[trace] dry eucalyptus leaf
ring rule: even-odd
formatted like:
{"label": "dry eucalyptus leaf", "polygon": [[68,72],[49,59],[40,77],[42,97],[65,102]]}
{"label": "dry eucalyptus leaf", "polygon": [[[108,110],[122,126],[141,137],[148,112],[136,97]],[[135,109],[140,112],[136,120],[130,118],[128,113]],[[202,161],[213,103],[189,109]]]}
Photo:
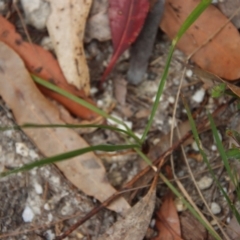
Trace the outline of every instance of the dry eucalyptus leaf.
{"label": "dry eucalyptus leaf", "polygon": [[106,41],[111,39],[110,26],[109,27],[108,8],[108,0],[94,0],[92,6],[86,26],[85,36],[84,40],[86,41],[84,42],[89,42],[94,39],[96,39],[99,41]]}
{"label": "dry eucalyptus leaf", "polygon": [[[202,46],[191,58],[194,62],[204,70],[228,80],[237,80],[240,76],[240,41],[239,32],[231,22],[226,24],[228,19],[214,6],[210,5],[191,26],[181,38],[176,46],[187,55],[191,54],[201,46]],[[200,2],[200,0],[166,0],[164,15],[160,25],[163,31],[172,39],[175,37],[182,24],[193,10]],[[211,36],[223,27],[221,26],[225,26],[223,29],[210,40]]]}
{"label": "dry eucalyptus leaf", "polygon": [[51,6],[51,13],[47,21],[47,26],[50,37],[53,43],[54,47],[59,63],[64,74],[68,82],[69,83],[74,85],[80,89],[84,89],[85,92],[88,96],[90,88],[89,72],[85,57],[84,51],[83,42],[85,27],[86,20],[91,6],[92,0],[48,0]]}
{"label": "dry eucalyptus leaf", "polygon": [[[55,107],[42,95],[35,85],[30,76],[25,68],[24,63],[16,53],[4,43],[0,42],[0,94],[12,111],[16,120],[19,125],[26,123],[47,124],[65,124],[60,120],[59,113]],[[103,201],[114,193],[115,189],[110,185],[106,177],[104,167],[99,158],[91,152],[56,164],[56,165],[63,173],[68,180],[78,188],[87,194],[94,197],[100,201]],[[90,146],[78,134],[71,129],[57,128],[33,129],[23,129],[27,135],[36,145],[43,155],[47,157]],[[122,197],[108,207],[114,211],[121,212],[129,208],[128,204]]]}
{"label": "dry eucalyptus leaf", "polygon": [[151,219],[155,204],[156,192],[155,186],[154,189],[150,188],[150,189],[146,196],[145,196],[132,208],[127,212],[124,218],[118,221],[103,234],[98,240],[139,240],[143,239],[145,235]]}

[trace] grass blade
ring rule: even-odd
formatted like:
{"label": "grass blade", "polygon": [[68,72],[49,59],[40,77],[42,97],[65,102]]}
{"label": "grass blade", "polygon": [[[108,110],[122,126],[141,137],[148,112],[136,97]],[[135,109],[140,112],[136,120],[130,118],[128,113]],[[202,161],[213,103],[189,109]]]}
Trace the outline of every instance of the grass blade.
{"label": "grass blade", "polygon": [[109,152],[122,150],[138,148],[139,146],[140,145],[133,144],[131,145],[98,145],[72,151],[61,154],[54,156],[42,159],[25,165],[19,168],[0,173],[0,177],[4,177],[11,174],[20,172],[27,171],[36,167],[40,167],[49,164],[66,160],[89,152],[96,151],[100,151]]}
{"label": "grass blade", "polygon": [[158,107],[161,95],[162,95],[165,84],[168,74],[168,72],[173,53],[176,45],[179,40],[182,36],[187,30],[201,14],[211,3],[213,1],[209,0],[202,0],[199,4],[192,12],[185,21],[182,25],[178,32],[176,36],[173,40],[170,49],[167,59],[166,65],[164,69],[163,75],[160,82],[153,107],[152,108],[151,114],[141,139],[142,143],[144,142],[147,135],[149,131],[151,126]]}
{"label": "grass blade", "polygon": [[196,126],[190,110],[185,100],[183,98],[184,105],[187,112],[188,118],[190,123],[194,138],[197,144],[199,151],[202,156],[204,161],[207,166],[210,173],[216,184],[220,190],[224,197],[228,203],[228,205],[233,212],[236,217],[240,219],[240,216],[237,210],[233,204],[225,191],[221,185],[216,177],[212,168],[207,158],[206,154],[202,148],[200,140]]}

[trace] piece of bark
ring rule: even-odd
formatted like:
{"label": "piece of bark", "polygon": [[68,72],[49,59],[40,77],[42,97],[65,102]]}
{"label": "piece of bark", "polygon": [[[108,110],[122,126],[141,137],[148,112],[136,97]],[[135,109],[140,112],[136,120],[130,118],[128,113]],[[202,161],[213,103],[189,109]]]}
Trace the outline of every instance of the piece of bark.
{"label": "piece of bark", "polygon": [[148,62],[152,52],[154,43],[161,18],[163,16],[163,12],[165,0],[157,0],[148,15],[143,28],[138,38],[132,47],[131,52],[130,66],[127,75],[127,80],[132,84],[136,85],[140,83],[143,79],[148,66]]}

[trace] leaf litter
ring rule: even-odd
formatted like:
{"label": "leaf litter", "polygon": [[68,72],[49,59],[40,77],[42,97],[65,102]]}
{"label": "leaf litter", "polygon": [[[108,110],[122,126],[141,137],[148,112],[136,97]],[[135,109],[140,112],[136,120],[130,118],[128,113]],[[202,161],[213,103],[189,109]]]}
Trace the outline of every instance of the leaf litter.
{"label": "leaf litter", "polygon": [[[229,80],[237,80],[240,76],[240,70],[239,66],[240,58],[240,39],[239,32],[231,22],[225,24],[228,20],[217,8],[212,5],[210,5],[189,29],[180,40],[177,45],[180,50],[184,52],[187,56],[191,54],[200,47],[200,48],[191,58],[195,63],[203,69],[212,73],[222,78]],[[183,22],[200,1],[186,0],[188,1],[168,0],[166,2],[164,15],[160,25],[163,31],[172,39],[176,34]],[[211,35],[216,32],[226,24],[226,26],[210,40]]]}
{"label": "leaf litter", "polygon": [[[1,85],[0,94],[11,109],[18,125],[21,125],[28,122],[39,124],[65,124],[59,118],[59,113],[43,96],[38,90],[32,80],[25,68],[24,64],[17,54],[13,50],[3,43],[0,43],[1,60],[0,69],[0,81]],[[88,195],[93,196],[100,201],[103,201],[114,193],[115,189],[109,184],[105,176],[105,170],[100,159],[93,153],[88,153],[67,161],[56,163],[56,165],[70,182]],[[24,131],[29,138],[33,141],[42,153],[46,156],[51,156],[77,149],[86,147],[89,145],[77,133],[70,129],[51,129],[25,129]],[[108,207],[118,212],[121,212],[129,208],[128,203],[122,198]],[[16,71],[11,71],[13,67]]]}
{"label": "leaf litter", "polygon": [[[9,46],[20,55],[29,71],[30,72],[48,81],[52,82],[61,88],[93,104],[95,103],[91,99],[87,98],[85,93],[81,90],[78,90],[71,85],[67,84],[66,78],[64,76],[58,63],[50,53],[41,47],[37,45],[28,43],[22,40],[21,36],[15,31],[15,27],[13,25],[0,15],[0,40],[5,43]],[[91,120],[97,117],[96,113],[92,112],[78,104],[60,95],[40,86],[41,91],[48,96],[58,101],[62,104],[72,113],[87,120]]]}
{"label": "leaf litter", "polygon": [[69,2],[64,0],[49,0],[51,8],[51,13],[47,21],[47,28],[55,50],[59,63],[68,83],[75,85],[79,89],[83,90],[88,96],[90,91],[90,85],[89,72],[85,57],[84,51],[83,42],[85,27],[86,20],[93,0],[73,0]]}

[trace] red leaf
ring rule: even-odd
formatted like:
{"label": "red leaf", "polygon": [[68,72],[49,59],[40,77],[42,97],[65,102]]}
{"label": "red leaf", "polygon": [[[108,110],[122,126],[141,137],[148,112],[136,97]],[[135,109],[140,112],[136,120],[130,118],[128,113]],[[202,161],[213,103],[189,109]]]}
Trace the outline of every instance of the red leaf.
{"label": "red leaf", "polygon": [[101,82],[104,82],[107,76],[111,71],[120,55],[134,42],[140,32],[143,25],[149,9],[149,0],[109,0],[109,15],[111,32],[114,52],[110,62],[102,77]]}

